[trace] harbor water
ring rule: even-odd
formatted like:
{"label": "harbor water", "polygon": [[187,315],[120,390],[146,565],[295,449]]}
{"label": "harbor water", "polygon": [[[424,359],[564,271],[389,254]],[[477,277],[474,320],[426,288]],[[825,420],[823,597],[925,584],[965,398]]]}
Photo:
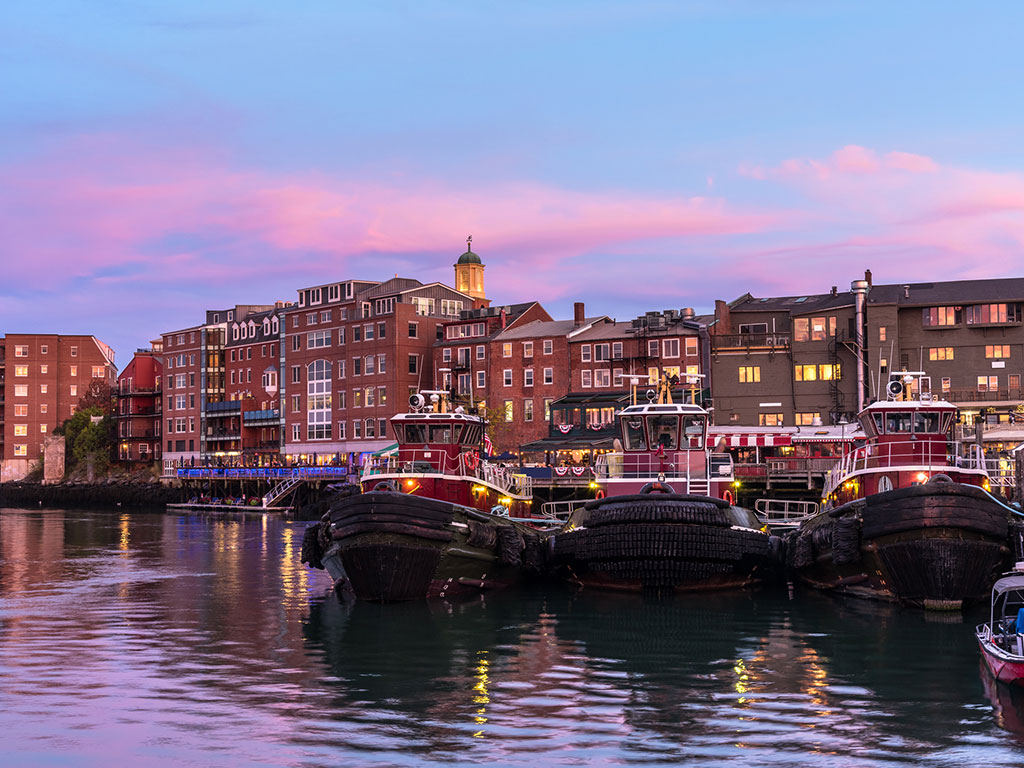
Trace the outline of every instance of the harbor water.
{"label": "harbor water", "polygon": [[7,509],[0,511],[0,737],[5,766],[315,766],[514,765],[947,766],[1024,764],[1024,695],[991,681],[982,667],[972,630],[982,613],[937,615],[799,590],[681,596],[666,600],[539,587],[495,593],[462,603],[352,604],[333,594],[327,575],[298,563],[304,524],[267,517],[232,519],[157,513]]}

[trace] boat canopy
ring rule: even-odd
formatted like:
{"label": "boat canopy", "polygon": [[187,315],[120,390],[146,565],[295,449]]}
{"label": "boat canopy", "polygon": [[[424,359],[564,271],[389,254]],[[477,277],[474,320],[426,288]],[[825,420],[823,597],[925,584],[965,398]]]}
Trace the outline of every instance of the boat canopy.
{"label": "boat canopy", "polygon": [[636,405],[625,408],[619,414],[623,447],[625,451],[684,450],[695,448],[703,450],[706,445],[707,423],[707,412],[698,406],[690,404],[672,404],[652,403],[645,405]]}
{"label": "boat canopy", "polygon": [[1024,592],[1024,574],[1007,576],[1000,579],[993,585],[993,597],[1011,591],[1020,591]]}

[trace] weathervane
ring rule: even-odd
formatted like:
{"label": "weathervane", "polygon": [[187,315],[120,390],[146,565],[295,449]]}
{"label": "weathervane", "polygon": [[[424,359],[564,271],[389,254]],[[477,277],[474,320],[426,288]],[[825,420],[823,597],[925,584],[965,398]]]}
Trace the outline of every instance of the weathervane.
{"label": "weathervane", "polygon": [[472,235],[469,235],[467,238],[467,251],[471,251]]}

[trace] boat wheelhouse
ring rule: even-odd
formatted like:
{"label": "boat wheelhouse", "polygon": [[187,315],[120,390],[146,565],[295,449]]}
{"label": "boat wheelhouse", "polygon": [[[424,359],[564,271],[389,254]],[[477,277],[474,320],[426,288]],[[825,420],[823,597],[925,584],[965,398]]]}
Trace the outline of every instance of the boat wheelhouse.
{"label": "boat wheelhouse", "polygon": [[631,405],[616,414],[620,429],[617,448],[622,448],[600,457],[595,468],[599,483],[607,497],[638,493],[644,485],[653,481],[668,483],[677,493],[713,497],[732,502],[733,462],[729,453],[712,453],[708,448],[708,412],[696,404],[663,402]]}
{"label": "boat wheelhouse", "polygon": [[[906,372],[890,382],[890,399],[869,404],[858,416],[866,437],[866,443],[845,454],[827,476],[823,495],[825,504],[836,506],[874,494],[921,484],[941,474],[955,482],[990,489],[982,449],[977,444],[958,444],[952,437],[958,409],[952,403],[931,398],[929,377],[920,372]],[[919,393],[914,399],[898,399],[907,392],[906,384]]]}
{"label": "boat wheelhouse", "polygon": [[360,481],[364,491],[373,490],[382,483],[390,483],[405,494],[445,500],[489,513],[493,512],[524,521],[536,519],[532,513],[532,480],[527,474],[515,472],[515,468],[486,461],[481,458],[485,424],[484,419],[459,409],[447,411],[443,394],[427,393],[435,398],[438,411],[425,411],[415,395],[413,411],[392,416],[391,424],[398,446],[393,455],[380,457],[366,467]]}

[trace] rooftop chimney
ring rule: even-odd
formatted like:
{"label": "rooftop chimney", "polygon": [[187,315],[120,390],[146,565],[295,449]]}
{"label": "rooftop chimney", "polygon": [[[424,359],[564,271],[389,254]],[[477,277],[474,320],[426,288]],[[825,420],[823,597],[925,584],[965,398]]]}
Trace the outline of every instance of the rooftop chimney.
{"label": "rooftop chimney", "polygon": [[583,325],[585,321],[585,306],[583,302],[574,302],[574,327],[579,327]]}
{"label": "rooftop chimney", "polygon": [[904,294],[904,298],[909,298],[910,289],[910,285],[908,284],[904,284],[906,285],[903,285]]}
{"label": "rooftop chimney", "polygon": [[505,307],[501,307],[499,315],[500,321],[500,327],[503,329],[507,326],[507,315]]}
{"label": "rooftop chimney", "polygon": [[837,295],[837,286],[833,285],[831,288],[831,293],[832,297]]}
{"label": "rooftop chimney", "polygon": [[872,286],[872,273],[870,269],[866,269],[864,275],[864,280],[867,282],[869,290]]}

